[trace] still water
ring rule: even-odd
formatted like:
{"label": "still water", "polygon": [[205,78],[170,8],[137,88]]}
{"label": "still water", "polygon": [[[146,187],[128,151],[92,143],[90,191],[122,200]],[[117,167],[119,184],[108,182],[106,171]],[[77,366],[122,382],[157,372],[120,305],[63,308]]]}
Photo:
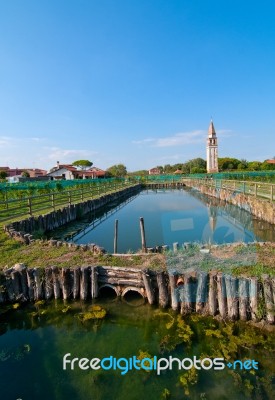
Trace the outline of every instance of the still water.
{"label": "still water", "polygon": [[138,251],[141,247],[141,243],[139,221],[140,217],[144,217],[147,247],[152,247],[160,245],[167,245],[171,247],[174,242],[181,244],[185,242],[213,243],[217,244],[237,242],[245,242],[275,240],[275,232],[273,226],[265,222],[257,220],[248,212],[230,204],[203,195],[197,191],[188,189],[170,190],[144,190],[137,195],[119,204],[113,204],[96,215],[91,215],[80,221],[71,224],[55,232],[55,237],[73,241],[79,244],[95,243],[105,248],[108,252],[113,253],[114,231],[115,220],[118,219],[118,252]]}
{"label": "still water", "polygon": [[[220,400],[257,399],[268,400],[275,398],[274,355],[275,334],[242,323],[224,324],[214,319],[197,316],[183,317],[169,310],[160,310],[147,304],[140,305],[140,299],[128,298],[126,302],[119,299],[104,298],[97,302],[107,311],[107,316],[101,320],[80,321],[78,315],[88,310],[91,304],[78,302],[71,303],[53,302],[47,304],[39,302],[17,309],[0,309],[0,381],[1,399],[6,400],[26,399],[55,400],[118,400],[203,399]],[[225,358],[227,362],[236,360],[253,359],[259,363],[259,370],[243,370],[226,368],[220,371],[191,369],[178,371],[176,364],[172,370],[163,371],[157,376],[156,371],[132,370],[122,376],[121,370],[63,370],[62,365],[63,356],[67,353],[71,353],[71,357],[85,358],[124,357],[164,357],[191,358],[220,357]]]}

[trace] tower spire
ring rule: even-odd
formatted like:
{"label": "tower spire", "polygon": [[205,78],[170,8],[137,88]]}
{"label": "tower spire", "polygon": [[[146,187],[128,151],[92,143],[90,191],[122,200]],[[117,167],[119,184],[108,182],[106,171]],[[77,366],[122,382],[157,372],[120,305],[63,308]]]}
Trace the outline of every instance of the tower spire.
{"label": "tower spire", "polygon": [[208,129],[207,148],[206,147],[207,153],[207,172],[209,173],[213,173],[218,172],[218,146],[216,132],[214,126],[214,124],[212,118],[211,119],[210,124]]}

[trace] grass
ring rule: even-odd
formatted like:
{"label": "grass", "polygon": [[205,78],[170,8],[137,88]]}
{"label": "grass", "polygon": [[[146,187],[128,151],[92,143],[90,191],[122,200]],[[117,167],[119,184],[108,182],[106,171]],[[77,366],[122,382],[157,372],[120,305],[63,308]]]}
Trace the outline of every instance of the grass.
{"label": "grass", "polygon": [[272,243],[262,246],[258,244],[249,245],[241,244],[235,244],[231,246],[223,245],[216,247],[210,247],[210,254],[201,254],[199,246],[193,246],[184,250],[181,250],[176,253],[168,252],[166,258],[166,265],[168,270],[175,270],[179,272],[183,272],[189,269],[192,270],[202,270],[206,271],[215,270],[219,272],[227,273],[236,276],[251,276],[259,277],[263,274],[267,274],[271,276],[275,276],[275,243]]}
{"label": "grass", "polygon": [[175,269],[179,272],[183,272],[188,269],[203,270],[207,271],[211,270],[215,270],[231,274],[237,276],[252,276],[259,277],[264,274],[275,276],[275,243],[269,244],[263,246],[257,245],[246,246],[242,245],[212,247],[209,254],[202,254],[198,245],[194,245],[184,250],[180,250],[176,253],[170,252],[163,254],[137,254],[115,255],[107,254],[99,255],[95,255],[89,250],[85,251],[64,246],[58,247],[49,247],[46,241],[36,241],[29,245],[11,238],[2,231],[0,231],[0,251],[1,255],[0,264],[0,270],[6,267],[10,267],[17,263],[23,263],[29,267],[44,267],[48,266],[67,267],[87,265],[99,265],[125,267],[150,268],[155,270],[164,269],[171,270]]}
{"label": "grass", "polygon": [[34,242],[29,245],[25,245],[24,243],[7,236],[4,232],[0,231],[0,252],[1,256],[0,263],[0,270],[7,266],[10,267],[17,263],[23,263],[30,267],[43,267],[50,266],[67,267],[87,265],[103,265],[127,267],[135,266],[138,267],[149,267],[151,262],[154,267],[157,265],[161,267],[165,266],[164,256],[159,254],[137,255],[132,254],[125,256],[114,256],[109,254],[99,255],[93,255],[91,251],[84,251],[81,249],[72,249],[65,246],[57,247],[49,247],[46,241]]}

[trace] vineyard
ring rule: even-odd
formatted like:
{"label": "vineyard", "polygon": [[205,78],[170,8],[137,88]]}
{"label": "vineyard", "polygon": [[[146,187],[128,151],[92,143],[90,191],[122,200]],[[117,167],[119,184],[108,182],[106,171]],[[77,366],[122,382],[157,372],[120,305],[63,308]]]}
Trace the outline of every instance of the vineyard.
{"label": "vineyard", "polygon": [[74,204],[98,197],[105,194],[109,193],[131,186],[132,182],[121,179],[110,178],[102,180],[101,179],[61,181],[41,182],[34,183],[0,184],[0,223],[5,221],[18,219],[21,217],[37,215],[42,212],[46,213],[69,205]]}

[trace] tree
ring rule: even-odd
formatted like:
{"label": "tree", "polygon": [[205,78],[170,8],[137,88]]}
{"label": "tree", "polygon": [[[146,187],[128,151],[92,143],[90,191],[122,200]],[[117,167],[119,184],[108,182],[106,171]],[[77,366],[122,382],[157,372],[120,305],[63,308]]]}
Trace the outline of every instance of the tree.
{"label": "tree", "polygon": [[28,171],[23,171],[21,175],[23,177],[30,177],[30,175]]}
{"label": "tree", "polygon": [[118,165],[114,165],[108,168],[107,171],[108,175],[115,177],[122,177],[126,176],[127,172],[127,171],[126,167],[122,164],[116,164]]}
{"label": "tree", "polygon": [[85,170],[91,167],[94,164],[91,161],[87,160],[77,160],[72,163],[72,165],[77,167],[81,169],[81,170]]}
{"label": "tree", "polygon": [[262,163],[258,161],[251,161],[253,162],[249,162],[248,165],[248,169],[252,171],[257,171],[261,169],[261,165]]}
{"label": "tree", "polygon": [[0,171],[0,179],[6,179],[7,177],[7,172],[5,171]]}
{"label": "tree", "polygon": [[219,170],[224,171],[224,170],[228,170],[237,169],[241,161],[237,159],[228,157],[224,157],[226,158],[218,158],[218,162]]}

